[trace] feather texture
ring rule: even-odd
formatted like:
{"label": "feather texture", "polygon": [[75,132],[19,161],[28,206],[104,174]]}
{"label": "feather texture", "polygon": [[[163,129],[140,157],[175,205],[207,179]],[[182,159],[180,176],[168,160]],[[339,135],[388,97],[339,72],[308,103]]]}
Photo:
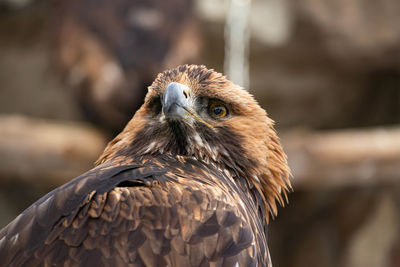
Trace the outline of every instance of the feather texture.
{"label": "feather texture", "polygon": [[[284,205],[287,200],[287,192],[291,189],[286,158],[270,119],[249,93],[232,83],[223,76],[202,66],[185,65],[160,74],[150,88],[144,104],[121,134],[111,141],[100,158],[97,167],[49,193],[32,205],[0,232],[0,266],[146,266],[195,267],[206,266],[225,267],[248,266],[272,266],[266,238],[269,215],[277,215],[277,204]],[[189,105],[189,117],[168,119],[162,112],[157,113],[166,87],[171,84],[181,83],[180,88],[187,88],[188,92],[173,95]],[[228,117],[216,120],[207,110],[211,101],[216,99],[230,112]]]}
{"label": "feather texture", "polygon": [[[243,197],[234,182],[228,177],[216,169],[196,161],[179,161],[171,157],[160,156],[140,165],[110,167],[109,164],[104,164],[51,192],[30,207],[7,227],[0,232],[0,266],[40,266],[45,265],[58,266],[64,263],[71,266],[83,266],[87,263],[98,266],[182,266],[232,266],[231,262],[247,264],[238,266],[257,266],[257,263],[264,263],[268,254],[267,250],[257,251],[259,240],[265,240],[261,224],[251,219],[257,215],[257,206],[236,207],[231,203]],[[134,181],[133,186],[118,186],[127,181]],[[165,185],[153,183],[159,179],[164,181]],[[154,165],[168,166],[168,168],[154,168]],[[185,176],[177,175],[185,169]],[[262,236],[257,238],[254,233],[258,233]],[[149,179],[153,182],[149,185],[146,183]],[[198,178],[203,176],[203,182]]]}

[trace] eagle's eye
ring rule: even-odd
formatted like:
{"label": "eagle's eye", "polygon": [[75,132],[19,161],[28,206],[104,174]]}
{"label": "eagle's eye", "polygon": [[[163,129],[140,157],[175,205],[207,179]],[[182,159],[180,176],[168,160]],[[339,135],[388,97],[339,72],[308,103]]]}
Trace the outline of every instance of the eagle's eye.
{"label": "eagle's eye", "polygon": [[161,110],[162,110],[162,106],[160,97],[158,97],[156,98],[150,102],[150,109],[151,107],[152,116],[154,117],[160,114]]}
{"label": "eagle's eye", "polygon": [[228,114],[228,110],[226,106],[220,101],[215,100],[211,100],[209,105],[208,109],[210,116],[211,116],[215,118],[222,118],[227,116]]}

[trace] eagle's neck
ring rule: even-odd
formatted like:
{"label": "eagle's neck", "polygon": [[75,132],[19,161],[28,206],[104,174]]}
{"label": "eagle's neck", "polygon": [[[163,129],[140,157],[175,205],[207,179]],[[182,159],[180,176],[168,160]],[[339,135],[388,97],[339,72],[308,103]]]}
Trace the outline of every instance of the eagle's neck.
{"label": "eagle's neck", "polygon": [[249,190],[257,193],[257,198],[262,200],[265,213],[277,214],[277,200],[282,206],[285,202],[286,191],[290,189],[290,185],[288,181],[289,173],[286,163],[286,159],[275,132],[271,130],[267,149],[264,154],[252,155],[251,150],[245,148],[246,141],[245,137],[227,127],[208,128],[203,125],[189,125],[181,123],[173,123],[159,125],[155,122],[147,122],[144,127],[132,129],[128,127],[109,144],[97,163],[108,161],[131,162],[144,157],[148,158],[162,156],[187,158],[196,160],[205,164],[211,164],[223,172],[229,173],[232,180],[239,184],[244,191]]}

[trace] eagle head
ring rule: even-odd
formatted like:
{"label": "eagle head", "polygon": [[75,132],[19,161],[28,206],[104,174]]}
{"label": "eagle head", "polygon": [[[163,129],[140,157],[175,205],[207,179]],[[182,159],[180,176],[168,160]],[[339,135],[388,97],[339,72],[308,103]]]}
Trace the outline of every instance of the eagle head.
{"label": "eagle head", "polygon": [[183,65],[159,74],[149,89],[144,103],[124,129],[115,139],[110,142],[98,162],[125,160],[125,162],[138,157],[151,157],[164,154],[179,157],[190,157],[208,164],[213,164],[222,170],[231,174],[232,179],[244,178],[247,182],[247,186],[256,189],[262,196],[266,212],[273,215],[277,213],[276,201],[283,205],[287,197],[286,192],[291,189],[289,179],[290,173],[287,163],[285,154],[273,126],[274,122],[268,117],[266,112],[258,104],[251,94],[239,86],[234,84],[221,74],[202,66],[192,65]]}

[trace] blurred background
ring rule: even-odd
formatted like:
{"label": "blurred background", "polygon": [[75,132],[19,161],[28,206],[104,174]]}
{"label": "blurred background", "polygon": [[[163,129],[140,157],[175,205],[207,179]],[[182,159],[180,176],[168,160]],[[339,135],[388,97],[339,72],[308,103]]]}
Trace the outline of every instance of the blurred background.
{"label": "blurred background", "polygon": [[0,0],[0,227],[4,226],[31,203],[50,190],[91,168],[108,141],[119,132],[141,104],[147,87],[161,70],[185,63],[203,64],[227,75],[231,79],[249,89],[275,121],[292,169],[294,189],[287,207],[280,209],[269,230],[270,245],[274,266],[287,267],[374,266],[391,267],[400,266],[400,4],[398,0],[251,0]]}

